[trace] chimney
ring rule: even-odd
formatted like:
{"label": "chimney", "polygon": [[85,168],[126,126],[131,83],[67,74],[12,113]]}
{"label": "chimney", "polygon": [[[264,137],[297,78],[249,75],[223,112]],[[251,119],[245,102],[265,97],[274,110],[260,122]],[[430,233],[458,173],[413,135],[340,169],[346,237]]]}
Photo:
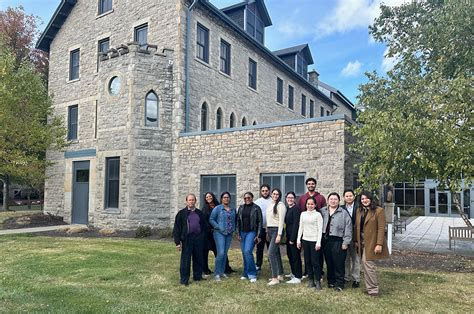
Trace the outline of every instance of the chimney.
{"label": "chimney", "polygon": [[318,71],[317,73],[314,69],[309,72],[308,71],[309,82],[316,87],[318,87],[319,75]]}

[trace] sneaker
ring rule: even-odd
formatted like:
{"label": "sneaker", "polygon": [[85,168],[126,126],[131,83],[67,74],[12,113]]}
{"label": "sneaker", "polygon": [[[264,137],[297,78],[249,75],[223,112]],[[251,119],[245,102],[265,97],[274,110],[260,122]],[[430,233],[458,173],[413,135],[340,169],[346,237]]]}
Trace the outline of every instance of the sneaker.
{"label": "sneaker", "polygon": [[240,280],[247,280],[248,278],[244,276],[242,276],[241,278],[240,276]]}
{"label": "sneaker", "polygon": [[256,270],[259,271],[261,270],[261,267],[260,266],[256,266]]}
{"label": "sneaker", "polygon": [[306,275],[303,275],[302,278],[303,279],[309,278],[308,277],[307,273]]}
{"label": "sneaker", "polygon": [[333,289],[337,292],[341,292],[344,290],[340,287],[336,287]]}
{"label": "sneaker", "polygon": [[294,278],[294,276],[291,272],[290,274],[285,275],[286,278]]}
{"label": "sneaker", "polygon": [[352,284],[352,288],[359,288],[360,287],[360,283],[358,281],[354,281]]}
{"label": "sneaker", "polygon": [[286,282],[286,283],[291,284],[299,284],[301,283],[301,279],[294,277],[292,279]]}
{"label": "sneaker", "polygon": [[313,280],[309,280],[307,287],[310,288],[315,288],[316,286],[314,281]]}
{"label": "sneaker", "polygon": [[250,280],[251,283],[256,283],[257,281],[257,279],[255,278],[253,278],[251,279]]}
{"label": "sneaker", "polygon": [[216,282],[221,282],[222,281],[220,277],[221,276],[215,276],[214,279]]}
{"label": "sneaker", "polygon": [[322,290],[322,287],[320,281],[315,281],[315,286],[316,290]]}
{"label": "sneaker", "polygon": [[228,275],[224,273],[225,274],[220,275],[224,278],[228,278]]}
{"label": "sneaker", "polygon": [[279,280],[277,279],[273,279],[268,283],[266,284],[269,286],[271,286],[279,284]]}
{"label": "sneaker", "polygon": [[284,280],[284,276],[282,275],[278,275],[278,279],[279,281],[283,281]]}

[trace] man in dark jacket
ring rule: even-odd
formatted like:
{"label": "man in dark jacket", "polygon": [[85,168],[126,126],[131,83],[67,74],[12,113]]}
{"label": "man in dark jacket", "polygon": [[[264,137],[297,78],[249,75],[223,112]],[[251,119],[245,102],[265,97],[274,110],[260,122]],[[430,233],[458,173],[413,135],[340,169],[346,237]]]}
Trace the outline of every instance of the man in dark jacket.
{"label": "man in dark jacket", "polygon": [[193,280],[198,281],[203,280],[202,276],[203,268],[203,248],[205,231],[207,230],[207,224],[201,211],[195,207],[196,201],[196,196],[193,194],[188,194],[186,198],[186,207],[178,212],[176,216],[173,231],[174,242],[175,242],[177,249],[181,251],[180,274],[180,283],[187,286],[189,283],[191,260],[192,258],[193,266]]}
{"label": "man in dark jacket", "polygon": [[[353,241],[352,241],[348,248],[346,257],[345,266],[345,281],[348,282],[353,281],[352,286],[354,288],[359,288],[360,276],[360,258],[357,253]],[[348,189],[344,191],[343,197],[345,204],[340,207],[345,208],[351,217],[353,228],[353,234],[355,234],[355,220],[358,206],[355,200],[355,194],[352,189]],[[355,237],[353,235],[353,240]]]}

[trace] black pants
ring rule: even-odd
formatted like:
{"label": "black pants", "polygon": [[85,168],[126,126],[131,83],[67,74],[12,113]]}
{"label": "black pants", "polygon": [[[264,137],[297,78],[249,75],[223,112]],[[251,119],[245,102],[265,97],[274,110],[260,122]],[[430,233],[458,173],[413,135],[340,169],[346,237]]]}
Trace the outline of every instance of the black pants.
{"label": "black pants", "polygon": [[309,281],[310,280],[316,281],[320,281],[322,274],[322,267],[320,261],[320,256],[322,256],[322,247],[318,252],[315,248],[316,242],[310,241],[302,240],[302,244],[304,253],[305,264],[305,268],[307,271]]}
{"label": "black pants", "polygon": [[201,233],[202,234],[196,235],[191,234],[187,236],[186,240],[182,244],[181,252],[180,273],[180,281],[182,284],[186,284],[189,282],[191,262],[192,259],[193,276],[193,280],[198,280],[202,279],[203,265],[203,254],[202,256],[204,242],[204,238],[205,234]]}
{"label": "black pants", "polygon": [[[215,242],[212,231],[207,233],[206,232],[203,248],[203,272],[209,274],[213,272],[209,269],[208,257],[209,259],[209,251],[212,251],[214,255],[215,258],[217,254],[217,251]],[[232,269],[229,264],[229,260],[227,256],[226,259],[225,273],[229,273],[233,270]]]}
{"label": "black pants", "polygon": [[327,275],[328,285],[334,285],[335,287],[344,288],[345,263],[346,255],[346,250],[342,250],[342,238],[334,237],[329,237],[323,240],[323,244],[324,256],[326,261],[327,267]]}
{"label": "black pants", "polygon": [[261,231],[261,238],[260,236],[261,241],[257,244],[256,255],[256,266],[259,268],[261,268],[263,263],[263,256],[265,245],[266,244],[268,251],[269,243],[266,238],[266,231],[267,230],[263,229]]}
{"label": "black pants", "polygon": [[[288,239],[287,241],[287,254],[292,273],[296,278],[301,279],[302,277],[302,268],[301,251],[302,250],[298,249],[296,243],[290,245]],[[287,234],[287,239],[289,238]]]}

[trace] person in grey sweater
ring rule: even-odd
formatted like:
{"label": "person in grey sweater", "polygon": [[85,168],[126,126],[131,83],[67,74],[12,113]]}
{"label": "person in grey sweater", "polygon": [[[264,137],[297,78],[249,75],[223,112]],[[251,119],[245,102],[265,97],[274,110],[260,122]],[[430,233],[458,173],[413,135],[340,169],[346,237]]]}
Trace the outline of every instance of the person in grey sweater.
{"label": "person in grey sweater", "polygon": [[345,262],[347,250],[352,240],[352,223],[350,215],[346,210],[339,206],[340,196],[334,192],[328,195],[328,205],[320,210],[323,217],[323,229],[325,232],[323,239],[323,249],[327,267],[327,279],[329,288],[333,288],[337,291],[342,291],[344,288]]}

